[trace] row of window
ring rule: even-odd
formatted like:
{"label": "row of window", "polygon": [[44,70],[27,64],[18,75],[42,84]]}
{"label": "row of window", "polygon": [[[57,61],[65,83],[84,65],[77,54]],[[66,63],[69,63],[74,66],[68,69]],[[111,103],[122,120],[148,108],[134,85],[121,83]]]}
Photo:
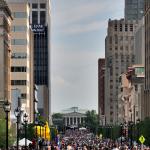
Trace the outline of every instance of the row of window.
{"label": "row of window", "polygon": [[26,72],[27,68],[28,67],[11,67],[11,72]]}
{"label": "row of window", "polygon": [[12,39],[11,42],[12,45],[27,45],[27,39]]}
{"label": "row of window", "polygon": [[[133,24],[127,25],[129,24],[125,24],[124,30],[125,32],[130,31],[132,32],[133,30]],[[120,25],[116,24],[114,26],[114,31],[118,31],[122,32],[123,30],[123,25],[121,23]]]}
{"label": "row of window", "polygon": [[46,4],[44,3],[39,3],[41,4],[36,3],[32,3],[32,9],[36,9],[40,8],[41,9],[45,9],[46,8]]}
{"label": "row of window", "polygon": [[39,11],[41,12],[37,11],[32,11],[32,24],[38,24],[38,18],[40,18],[40,22],[39,20],[40,24],[45,24],[46,18],[46,11]]}
{"label": "row of window", "polygon": [[11,85],[26,85],[27,83],[27,81],[25,80],[11,80]]}
{"label": "row of window", "polygon": [[27,58],[27,54],[25,53],[12,53],[11,58],[14,59],[26,59]]}
{"label": "row of window", "polygon": [[113,38],[113,36],[109,36],[109,44],[112,44],[113,41],[115,41],[115,44],[119,44],[117,43],[124,40],[127,41],[129,41],[134,40],[134,36],[119,36],[115,35]]}
{"label": "row of window", "polygon": [[27,26],[12,26],[11,31],[16,32],[26,32],[27,30]]}
{"label": "row of window", "polygon": [[22,18],[20,19],[24,18],[27,18],[27,13],[25,12],[14,12],[13,15],[14,18]]}

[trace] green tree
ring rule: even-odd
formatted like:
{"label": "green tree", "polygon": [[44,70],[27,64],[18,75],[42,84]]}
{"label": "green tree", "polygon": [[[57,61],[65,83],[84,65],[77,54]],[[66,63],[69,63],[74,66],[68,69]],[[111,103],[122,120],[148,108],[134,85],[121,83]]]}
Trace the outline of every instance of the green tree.
{"label": "green tree", "polygon": [[64,129],[64,123],[63,118],[63,114],[59,113],[54,113],[52,116],[53,125],[56,127],[57,127],[58,131],[63,131]]}
{"label": "green tree", "polygon": [[[6,144],[6,122],[5,118],[1,118],[0,121],[0,148],[5,148]],[[8,138],[9,142],[9,146],[10,146],[14,143],[15,139],[15,132],[13,131],[15,131],[13,127],[11,126],[8,132],[9,137]]]}
{"label": "green tree", "polygon": [[95,110],[91,110],[93,111],[88,111],[86,112],[85,125],[87,127],[94,133],[97,134],[97,132],[99,124],[98,119],[98,115],[97,115]]}

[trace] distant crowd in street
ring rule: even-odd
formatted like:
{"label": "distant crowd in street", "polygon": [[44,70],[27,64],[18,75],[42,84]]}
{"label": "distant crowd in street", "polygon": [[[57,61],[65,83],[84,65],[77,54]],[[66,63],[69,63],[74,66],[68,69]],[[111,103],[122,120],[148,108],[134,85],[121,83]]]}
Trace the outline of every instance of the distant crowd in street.
{"label": "distant crowd in street", "polygon": [[[19,147],[19,150],[142,150],[150,150],[150,147],[142,145],[144,146],[141,147],[141,145],[137,143],[133,143],[132,145],[132,147],[130,142],[126,140],[121,141],[117,139],[117,140],[108,139],[104,139],[101,137],[96,136],[88,130],[71,129],[67,129],[65,133],[66,134],[60,135],[54,140],[50,142],[51,141],[46,140],[43,138],[36,141],[36,139],[33,139],[31,144],[28,145],[28,147]],[[9,149],[12,150],[16,150],[16,147],[13,147]]]}

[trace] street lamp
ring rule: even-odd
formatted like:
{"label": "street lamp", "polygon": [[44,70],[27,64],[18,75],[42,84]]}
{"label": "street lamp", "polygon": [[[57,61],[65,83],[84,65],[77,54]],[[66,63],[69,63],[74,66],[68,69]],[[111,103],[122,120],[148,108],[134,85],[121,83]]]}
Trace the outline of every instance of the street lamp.
{"label": "street lamp", "polygon": [[25,150],[27,147],[27,128],[28,116],[26,112],[23,117],[23,120],[25,124]]}
{"label": "street lamp", "polygon": [[130,145],[132,148],[133,144],[133,134],[132,131],[133,133],[133,128],[134,122],[132,121],[129,122],[130,130]]}
{"label": "street lamp", "polygon": [[18,150],[19,142],[19,123],[21,114],[21,110],[20,107],[17,107],[14,111],[15,116],[17,119],[17,123],[16,121],[17,125],[17,150]]}
{"label": "street lamp", "polygon": [[38,150],[38,141],[37,128],[38,124],[39,126],[38,118],[36,117],[34,122],[36,129],[35,133],[36,139],[36,149]]}
{"label": "street lamp", "polygon": [[123,123],[120,124],[121,128],[121,144],[122,146],[122,141],[123,129]]}
{"label": "street lamp", "polygon": [[137,126],[137,141],[138,143],[139,133],[139,127],[140,119],[138,119],[136,120]]}
{"label": "street lamp", "polygon": [[11,108],[11,106],[9,102],[8,103],[8,99],[5,103],[4,101],[3,108],[6,114],[6,150],[8,150],[8,113],[10,112]]}

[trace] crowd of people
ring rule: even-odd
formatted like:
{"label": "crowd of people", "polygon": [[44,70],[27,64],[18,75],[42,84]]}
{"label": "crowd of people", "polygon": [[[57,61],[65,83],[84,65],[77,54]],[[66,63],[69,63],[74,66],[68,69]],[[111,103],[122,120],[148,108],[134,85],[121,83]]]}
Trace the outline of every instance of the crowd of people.
{"label": "crowd of people", "polygon": [[61,141],[60,149],[63,150],[127,150],[131,149],[135,150],[142,149],[150,149],[150,148],[145,146],[141,148],[141,145],[136,143],[133,143],[132,147],[130,144],[131,143],[126,140],[122,141],[118,140],[107,139],[101,138],[103,137],[93,136],[95,135],[89,132],[91,131],[85,130],[81,130],[75,129],[77,130],[67,130],[65,134],[62,138]]}
{"label": "crowd of people", "polygon": [[131,143],[127,140],[121,140],[121,141],[117,139],[115,140],[103,138],[102,136],[96,136],[88,130],[86,129],[82,130],[76,129],[70,129],[66,130],[65,134],[57,136],[53,141],[49,141],[44,139],[39,139],[37,142],[34,138],[31,145],[30,143],[27,148],[23,147],[20,149],[39,150],[142,150],[140,149],[146,150],[150,150],[150,148],[145,146],[140,147],[142,146],[140,144],[134,143],[133,143],[131,147]]}

